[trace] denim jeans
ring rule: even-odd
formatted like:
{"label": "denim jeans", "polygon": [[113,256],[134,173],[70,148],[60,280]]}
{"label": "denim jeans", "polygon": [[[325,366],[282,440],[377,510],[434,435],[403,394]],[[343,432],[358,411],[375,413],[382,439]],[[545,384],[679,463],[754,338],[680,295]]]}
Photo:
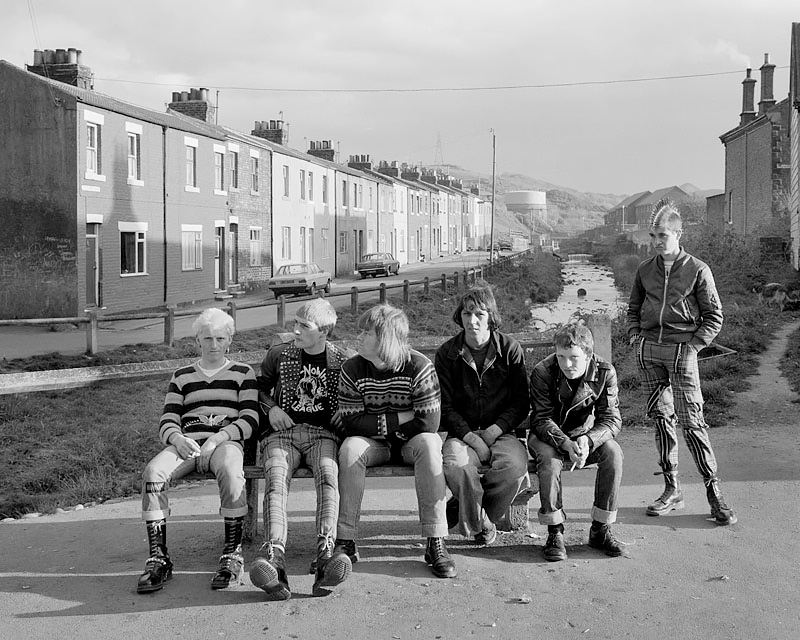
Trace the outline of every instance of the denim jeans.
{"label": "denim jeans", "polygon": [[[554,525],[565,522],[565,515],[562,506],[562,486],[561,475],[565,464],[571,465],[569,455],[565,452],[539,440],[534,434],[528,438],[528,447],[537,460],[540,491],[541,506],[538,515],[539,524]],[[594,502],[591,513],[592,520],[607,524],[615,523],[617,511],[617,499],[622,476],[623,464],[623,455],[621,447],[615,440],[608,440],[589,454],[585,464],[597,463],[598,469],[595,481]]]}
{"label": "denim jeans", "polygon": [[[170,512],[167,490],[170,482],[196,471],[196,458],[181,459],[175,447],[170,445],[151,459],[145,468],[142,478],[142,519],[146,521],[159,520],[167,517]],[[220,498],[220,508],[219,512],[222,517],[243,517],[249,512],[246,501],[242,443],[235,441],[224,441],[217,446],[210,458],[210,471],[216,479]]]}
{"label": "denim jeans", "polygon": [[325,429],[311,425],[300,423],[286,430],[271,433],[262,443],[262,457],[266,483],[263,508],[266,540],[279,543],[285,548],[288,536],[287,504],[292,475],[303,460],[313,472],[316,494],[316,510],[315,519],[317,535],[336,536],[336,521],[339,508],[338,472],[337,458],[338,446],[335,436]]}
{"label": "denim jeans", "polygon": [[[423,537],[445,537],[448,532],[445,513],[446,495],[446,485],[442,465],[442,440],[438,433],[426,433],[416,435],[402,445],[401,454],[404,462],[413,466],[420,523]],[[388,441],[361,436],[351,436],[344,440],[339,449],[339,475],[340,505],[337,530],[340,538],[354,540],[358,538],[358,527],[364,491],[366,467],[386,465],[391,460],[391,450]]]}
{"label": "denim jeans", "polygon": [[443,460],[445,477],[449,488],[459,502],[459,533],[465,536],[474,536],[483,529],[483,515],[493,522],[499,521],[507,511],[517,494],[528,487],[527,452],[515,435],[503,434],[490,447],[490,467],[482,476],[479,472],[480,462],[474,450],[460,438],[448,438],[443,444]]}

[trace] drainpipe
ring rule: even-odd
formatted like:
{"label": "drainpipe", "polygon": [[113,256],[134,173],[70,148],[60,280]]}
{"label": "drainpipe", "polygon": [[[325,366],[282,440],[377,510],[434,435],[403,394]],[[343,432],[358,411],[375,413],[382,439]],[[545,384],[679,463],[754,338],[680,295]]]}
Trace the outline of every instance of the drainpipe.
{"label": "drainpipe", "polygon": [[168,257],[167,253],[168,249],[167,226],[167,188],[166,184],[167,168],[167,135],[168,127],[162,125],[162,232],[163,254],[163,302],[167,305],[168,287]]}

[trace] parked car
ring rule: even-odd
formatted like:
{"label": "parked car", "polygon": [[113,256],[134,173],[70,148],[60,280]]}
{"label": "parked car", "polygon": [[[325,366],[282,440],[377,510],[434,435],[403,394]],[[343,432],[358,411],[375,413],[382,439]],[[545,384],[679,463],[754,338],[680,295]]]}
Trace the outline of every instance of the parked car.
{"label": "parked car", "polygon": [[363,280],[368,274],[375,278],[379,273],[388,276],[392,274],[398,274],[400,265],[399,261],[395,259],[391,253],[382,252],[367,254],[361,257],[361,260],[357,263],[356,268]]}
{"label": "parked car", "polygon": [[329,272],[323,270],[315,263],[301,263],[297,264],[282,265],[268,282],[268,288],[277,296],[284,294],[295,294],[305,293],[313,295],[322,288],[326,293],[330,292],[332,276]]}

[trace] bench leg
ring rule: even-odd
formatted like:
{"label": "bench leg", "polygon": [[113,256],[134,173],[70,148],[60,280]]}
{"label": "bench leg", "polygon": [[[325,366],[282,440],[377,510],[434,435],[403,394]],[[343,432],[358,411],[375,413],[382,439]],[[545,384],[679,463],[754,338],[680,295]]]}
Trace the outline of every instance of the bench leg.
{"label": "bench leg", "polygon": [[258,479],[253,479],[247,478],[245,484],[246,500],[248,508],[248,512],[245,517],[243,535],[245,542],[252,542],[258,539],[259,503]]}
{"label": "bench leg", "polygon": [[539,485],[538,476],[535,472],[529,474],[531,488],[517,495],[503,518],[500,522],[496,523],[499,529],[503,531],[522,531],[527,530],[529,521],[529,509],[528,504],[531,498],[539,492]]}

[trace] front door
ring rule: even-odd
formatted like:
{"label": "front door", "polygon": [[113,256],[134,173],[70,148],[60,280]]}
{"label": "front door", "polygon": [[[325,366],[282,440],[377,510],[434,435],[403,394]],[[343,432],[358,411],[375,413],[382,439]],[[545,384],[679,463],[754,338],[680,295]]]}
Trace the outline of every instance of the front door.
{"label": "front door", "polygon": [[101,302],[100,297],[100,268],[98,236],[99,224],[91,223],[87,225],[86,238],[86,303],[87,307],[99,307]]}
{"label": "front door", "polygon": [[214,287],[218,292],[222,287],[225,280],[224,275],[225,261],[223,257],[224,253],[224,227],[218,226],[220,227],[215,227],[215,243],[214,266]]}

